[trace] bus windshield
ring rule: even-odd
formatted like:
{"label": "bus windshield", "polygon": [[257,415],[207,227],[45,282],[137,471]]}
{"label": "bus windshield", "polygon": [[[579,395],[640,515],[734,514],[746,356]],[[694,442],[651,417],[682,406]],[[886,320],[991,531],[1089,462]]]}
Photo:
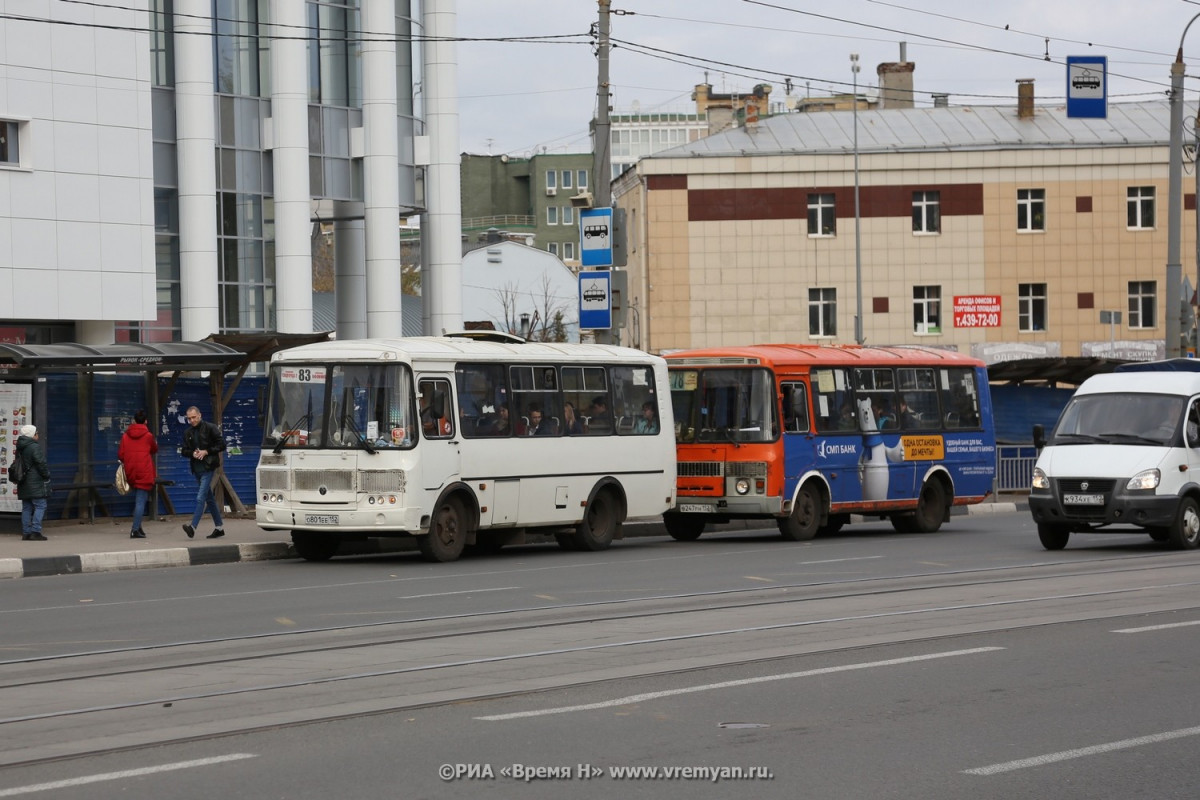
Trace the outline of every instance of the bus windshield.
{"label": "bus windshield", "polygon": [[675,369],[670,372],[673,410],[675,417],[677,442],[705,442],[759,443],[775,441],[779,428],[773,377],[770,371],[762,368],[714,368],[710,369]]}
{"label": "bus windshield", "polygon": [[264,445],[274,448],[321,448],[350,449],[405,448],[413,446],[416,442],[414,397],[410,372],[405,365],[342,364],[330,367],[291,365],[273,367],[270,381],[270,400]]}

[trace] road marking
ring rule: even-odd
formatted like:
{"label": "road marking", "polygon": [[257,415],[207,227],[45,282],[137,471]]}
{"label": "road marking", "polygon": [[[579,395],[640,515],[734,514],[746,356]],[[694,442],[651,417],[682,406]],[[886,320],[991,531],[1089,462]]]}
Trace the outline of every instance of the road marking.
{"label": "road marking", "polygon": [[1114,633],[1137,633],[1162,630],[1181,627],[1200,625],[1200,620],[1192,621],[1141,627],[1135,628],[1119,629],[1110,631]]}
{"label": "road marking", "polygon": [[1200,735],[1200,727],[1188,728],[1071,750],[972,769],[965,770],[964,774],[982,775],[986,776],[1103,753],[1192,736]]}
{"label": "road marking", "polygon": [[591,710],[627,705],[679,695],[752,685],[756,684],[888,666],[894,666],[918,662],[1003,650],[1002,646],[977,648],[878,661],[844,665],[783,674],[771,675],[634,695],[596,703],[478,717],[474,719],[485,721],[499,721]]}
{"label": "road marking", "polygon": [[160,765],[156,766],[100,774],[0,790],[0,797],[9,797],[32,793],[73,787],[158,773],[207,766],[257,757],[255,754],[235,753],[228,755]]}

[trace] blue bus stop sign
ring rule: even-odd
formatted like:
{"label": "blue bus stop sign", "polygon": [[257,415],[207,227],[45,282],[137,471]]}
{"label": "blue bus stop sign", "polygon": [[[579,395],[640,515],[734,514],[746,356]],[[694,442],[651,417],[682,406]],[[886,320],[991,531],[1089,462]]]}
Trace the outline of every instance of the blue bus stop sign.
{"label": "blue bus stop sign", "polygon": [[610,206],[604,208],[584,209],[579,212],[581,263],[583,267],[606,267],[613,265],[613,210]]}
{"label": "blue bus stop sign", "polygon": [[580,329],[607,330],[612,328],[611,273],[606,271],[584,271],[579,273],[579,321]]}
{"label": "blue bus stop sign", "polygon": [[1072,118],[1107,118],[1107,58],[1103,56],[1067,56],[1067,117]]}

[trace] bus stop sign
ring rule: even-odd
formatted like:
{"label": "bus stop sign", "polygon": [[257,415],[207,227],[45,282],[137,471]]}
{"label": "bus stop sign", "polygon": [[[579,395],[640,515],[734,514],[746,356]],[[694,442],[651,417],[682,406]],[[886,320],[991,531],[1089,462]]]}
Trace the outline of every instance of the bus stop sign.
{"label": "bus stop sign", "polygon": [[579,321],[580,329],[607,330],[612,328],[612,310],[611,273],[607,271],[584,271],[579,273]]}
{"label": "bus stop sign", "polygon": [[579,212],[581,264],[584,268],[613,266],[613,210],[610,206],[604,208],[584,209]]}
{"label": "bus stop sign", "polygon": [[1107,58],[1103,56],[1068,56],[1066,60],[1067,66],[1067,118],[1107,118]]}

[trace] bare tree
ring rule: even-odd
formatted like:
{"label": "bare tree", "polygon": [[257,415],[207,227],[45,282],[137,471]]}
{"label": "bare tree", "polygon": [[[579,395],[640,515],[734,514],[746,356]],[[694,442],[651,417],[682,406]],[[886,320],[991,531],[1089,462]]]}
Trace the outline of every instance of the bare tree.
{"label": "bare tree", "polygon": [[495,320],[501,330],[518,335],[522,333],[522,316],[529,320],[527,338],[532,341],[548,341],[561,342],[566,341],[565,304],[553,295],[550,275],[543,274],[539,291],[522,292],[518,285],[511,282],[494,291],[501,307],[502,319]]}

